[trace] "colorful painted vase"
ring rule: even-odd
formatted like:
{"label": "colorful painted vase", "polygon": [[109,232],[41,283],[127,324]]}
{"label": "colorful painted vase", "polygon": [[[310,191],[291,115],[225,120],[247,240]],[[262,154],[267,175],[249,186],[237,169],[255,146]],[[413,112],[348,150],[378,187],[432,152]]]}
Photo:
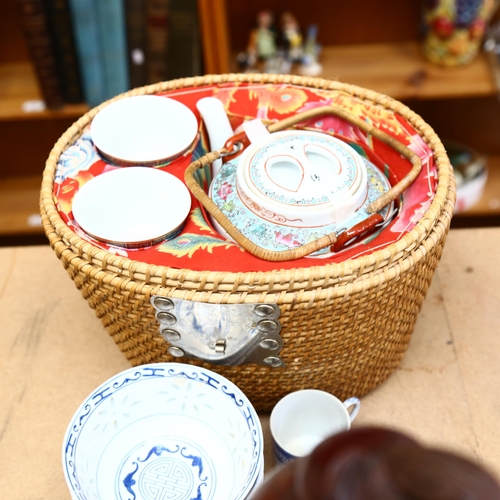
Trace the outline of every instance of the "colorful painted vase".
{"label": "colorful painted vase", "polygon": [[431,62],[445,66],[452,66],[470,63],[478,53],[487,26],[498,4],[497,0],[426,0],[423,12],[423,22],[425,31],[423,47],[424,54]]}

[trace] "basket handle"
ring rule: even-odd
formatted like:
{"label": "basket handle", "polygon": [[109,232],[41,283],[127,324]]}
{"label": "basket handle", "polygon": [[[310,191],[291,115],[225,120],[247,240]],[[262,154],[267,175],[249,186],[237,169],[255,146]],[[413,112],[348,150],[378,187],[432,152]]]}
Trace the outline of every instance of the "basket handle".
{"label": "basket handle", "polygon": [[193,175],[195,171],[216,160],[223,156],[224,150],[221,150],[209,153],[189,165],[185,172],[185,180],[186,184],[194,196],[223,228],[240,246],[253,255],[264,260],[277,262],[298,259],[332,245],[336,242],[336,234],[333,232],[305,245],[292,249],[281,251],[268,250],[258,246],[240,232],[231,222],[199,185]]}
{"label": "basket handle", "polygon": [[[278,262],[299,259],[329,246],[336,250],[351,240],[367,232],[380,223],[380,218],[370,217],[347,231],[348,235],[343,233],[338,238],[334,232],[328,234],[314,241],[293,249],[282,251],[269,250],[258,246],[240,232],[199,185],[193,176],[196,171],[222,157],[233,153],[232,149],[223,148],[209,153],[190,164],[186,170],[184,176],[186,184],[194,196],[223,228],[240,246],[253,255],[264,260]],[[412,169],[406,176],[388,191],[369,205],[367,209],[368,213],[374,214],[392,202],[406,190],[414,181],[421,170],[421,161],[417,154],[392,137],[348,112],[336,106],[322,106],[305,112],[299,113],[267,127],[269,132],[276,132],[293,126],[302,121],[326,114],[332,114],[340,117],[392,147],[412,163]],[[234,145],[236,140],[229,143]],[[336,245],[338,239],[342,240]]]}
{"label": "basket handle", "polygon": [[302,121],[325,115],[334,115],[344,119],[370,135],[390,146],[411,162],[412,168],[408,174],[389,190],[371,203],[367,208],[367,213],[374,213],[378,212],[395,200],[415,181],[421,171],[422,165],[421,160],[417,154],[396,139],[344,109],[331,105],[333,106],[321,106],[295,115],[272,124],[267,127],[270,133],[280,131],[293,126]]}

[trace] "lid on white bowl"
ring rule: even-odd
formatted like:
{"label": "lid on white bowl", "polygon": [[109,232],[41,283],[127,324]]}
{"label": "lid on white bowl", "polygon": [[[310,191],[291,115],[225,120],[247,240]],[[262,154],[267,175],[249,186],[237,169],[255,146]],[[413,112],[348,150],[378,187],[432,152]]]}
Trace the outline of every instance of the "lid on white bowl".
{"label": "lid on white bowl", "polygon": [[164,163],[182,154],[191,146],[197,135],[198,129],[198,123],[195,115],[187,106],[173,99],[161,96],[149,95],[134,96],[118,100],[101,109],[93,119],[90,126],[90,134],[94,144],[104,157],[117,164],[159,164]]}
{"label": "lid on white bowl", "polygon": [[237,190],[244,204],[267,219],[266,212],[272,219],[278,214],[283,217],[283,224],[295,227],[317,227],[342,222],[353,217],[355,213],[365,202],[368,192],[368,184],[366,167],[360,155],[350,146],[344,142],[328,135],[316,132],[290,130],[272,134],[250,145],[240,157],[237,176]]}
{"label": "lid on white bowl", "polygon": [[191,196],[185,184],[174,176],[161,170],[144,167],[129,167],[116,169],[102,174],[92,179],[82,186],[74,197],[72,208],[74,219],[86,233],[98,240],[119,246],[138,247],[150,245],[177,235],[182,228],[191,208]]}

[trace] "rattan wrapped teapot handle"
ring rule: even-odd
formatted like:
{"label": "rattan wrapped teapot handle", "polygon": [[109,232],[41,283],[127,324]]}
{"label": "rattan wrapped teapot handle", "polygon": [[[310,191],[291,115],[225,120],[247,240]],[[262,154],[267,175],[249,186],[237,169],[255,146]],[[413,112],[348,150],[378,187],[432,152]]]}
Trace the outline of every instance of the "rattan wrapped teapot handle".
{"label": "rattan wrapped teapot handle", "polygon": [[293,116],[272,124],[267,127],[269,132],[277,132],[291,127],[302,121],[308,120],[316,117],[331,114],[340,117],[356,126],[360,129],[390,146],[406,158],[412,163],[412,168],[408,174],[389,190],[374,201],[367,208],[367,213],[376,213],[395,200],[415,181],[421,170],[422,165],[421,160],[417,154],[396,139],[370,124],[345,110],[335,106],[321,106]]}
{"label": "rattan wrapped teapot handle", "polygon": [[[264,260],[278,262],[299,259],[336,243],[337,237],[335,233],[331,233],[305,245],[296,248],[283,251],[272,251],[260,247],[244,236],[231,222],[198,184],[194,177],[194,172],[199,169],[229,153],[227,149],[223,148],[207,154],[189,165],[185,172],[185,180],[186,184],[194,196],[233,239],[242,247],[253,255]],[[275,132],[292,127],[303,121],[326,114],[332,114],[348,121],[362,130],[392,147],[412,163],[412,168],[406,176],[388,191],[369,205],[367,209],[368,213],[376,213],[396,199],[414,182],[421,170],[421,161],[417,154],[392,137],[341,108],[334,106],[322,106],[290,117],[268,126],[269,133]]]}
{"label": "rattan wrapped teapot handle", "polygon": [[209,153],[189,165],[185,172],[185,181],[187,186],[195,197],[232,238],[243,248],[253,255],[264,260],[278,262],[298,259],[322,249],[335,243],[337,238],[335,233],[331,233],[305,245],[292,249],[281,251],[276,251],[268,250],[258,246],[245,236],[237,229],[200,186],[193,176],[195,171],[216,160],[223,156],[224,150]]}

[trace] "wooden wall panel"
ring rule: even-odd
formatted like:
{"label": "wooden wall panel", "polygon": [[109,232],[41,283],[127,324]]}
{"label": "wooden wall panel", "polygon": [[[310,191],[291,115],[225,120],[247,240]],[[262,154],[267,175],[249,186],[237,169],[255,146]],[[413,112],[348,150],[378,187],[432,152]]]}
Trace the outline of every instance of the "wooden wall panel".
{"label": "wooden wall panel", "polygon": [[435,131],[442,140],[447,139],[463,143],[485,154],[500,155],[500,100],[495,96],[481,98],[457,99],[445,99],[426,101],[409,101],[405,102],[410,108],[421,116]]}
{"label": "wooden wall panel", "polygon": [[5,121],[0,122],[0,150],[2,157],[0,164],[0,182],[3,177],[21,177],[42,174],[47,158],[54,144],[75,120],[73,117],[60,119]]}
{"label": "wooden wall panel", "polygon": [[29,53],[24,38],[21,21],[20,22],[16,4],[17,0],[1,0],[0,5],[0,63],[24,61],[29,60]]}

